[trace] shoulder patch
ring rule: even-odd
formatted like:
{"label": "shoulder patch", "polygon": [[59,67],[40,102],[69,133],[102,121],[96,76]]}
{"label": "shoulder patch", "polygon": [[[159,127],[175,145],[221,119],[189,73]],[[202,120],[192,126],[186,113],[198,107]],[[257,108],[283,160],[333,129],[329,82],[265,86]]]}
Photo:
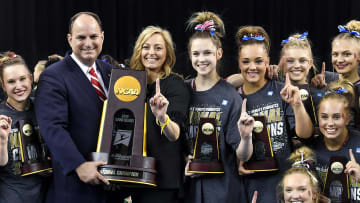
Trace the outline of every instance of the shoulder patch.
{"label": "shoulder patch", "polygon": [[227,106],[228,102],[229,101],[224,99],[222,102],[223,107],[224,106]]}

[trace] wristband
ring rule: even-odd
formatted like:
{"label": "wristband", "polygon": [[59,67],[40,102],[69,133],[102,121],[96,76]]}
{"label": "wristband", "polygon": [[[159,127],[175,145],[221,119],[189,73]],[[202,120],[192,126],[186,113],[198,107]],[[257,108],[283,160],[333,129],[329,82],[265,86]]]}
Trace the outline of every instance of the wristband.
{"label": "wristband", "polygon": [[169,124],[170,120],[169,116],[166,114],[166,119],[165,123],[161,124],[161,123],[156,117],[156,122],[161,128],[161,134],[163,134],[163,131],[165,127]]}

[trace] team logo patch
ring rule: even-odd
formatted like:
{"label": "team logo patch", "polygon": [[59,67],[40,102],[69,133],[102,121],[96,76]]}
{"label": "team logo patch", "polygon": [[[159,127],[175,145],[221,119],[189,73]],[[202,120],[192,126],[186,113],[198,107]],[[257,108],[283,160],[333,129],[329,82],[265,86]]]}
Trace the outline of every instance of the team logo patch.
{"label": "team logo patch", "polygon": [[270,96],[274,95],[273,94],[273,91],[268,91],[267,95]]}
{"label": "team logo patch", "polygon": [[228,102],[228,100],[223,100],[222,103],[223,106],[227,106]]}
{"label": "team logo patch", "polygon": [[319,97],[322,97],[324,95],[321,93],[317,93],[318,98]]}
{"label": "team logo patch", "polygon": [[356,147],[356,153],[360,153],[360,147]]}

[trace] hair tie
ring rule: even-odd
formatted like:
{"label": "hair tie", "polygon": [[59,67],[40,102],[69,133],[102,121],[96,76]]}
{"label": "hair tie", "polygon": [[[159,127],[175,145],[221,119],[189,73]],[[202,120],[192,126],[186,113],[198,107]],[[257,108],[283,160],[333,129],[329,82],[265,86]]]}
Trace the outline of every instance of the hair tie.
{"label": "hair tie", "polygon": [[281,46],[282,44],[282,46],[287,43],[293,40],[303,40],[307,39],[308,33],[309,32],[304,32],[302,35],[296,38],[297,37],[290,37],[287,39],[286,40],[282,40]]}
{"label": "hair tie", "polygon": [[253,39],[259,41],[264,41],[265,39],[261,34],[255,33],[254,34],[252,33],[248,35],[244,35],[242,38],[243,41],[247,41],[251,39]]}
{"label": "hair tie", "polygon": [[216,29],[214,23],[214,21],[212,20],[208,20],[210,21],[205,21],[204,24],[198,24],[195,26],[195,30],[198,32],[202,32],[206,31],[210,32],[210,33],[213,37],[215,34]]}
{"label": "hair tie", "polygon": [[325,94],[326,95],[331,93],[342,94],[348,93],[348,90],[344,88],[338,88],[340,89],[330,90],[326,91]]}
{"label": "hair tie", "polygon": [[313,170],[313,164],[314,160],[312,159],[304,159],[304,155],[302,151],[301,153],[301,160],[293,163],[292,166],[292,167],[296,167],[305,168],[307,172],[314,181],[314,182],[318,183],[318,181],[316,177],[309,171],[312,170]]}
{"label": "hair tie", "polygon": [[1,65],[5,62],[11,59],[16,57],[17,55],[13,52],[9,55],[11,56],[6,56],[0,59],[0,65]]}
{"label": "hair tie", "polygon": [[346,26],[339,25],[338,28],[340,33],[347,33],[355,35],[355,37],[360,38],[360,36],[358,32],[357,31],[353,31],[346,28]]}

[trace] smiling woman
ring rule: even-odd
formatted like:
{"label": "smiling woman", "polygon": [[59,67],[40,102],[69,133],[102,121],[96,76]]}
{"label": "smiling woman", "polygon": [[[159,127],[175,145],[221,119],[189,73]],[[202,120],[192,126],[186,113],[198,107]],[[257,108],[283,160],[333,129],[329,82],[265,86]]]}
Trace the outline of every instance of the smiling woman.
{"label": "smiling woman", "polygon": [[301,147],[294,152],[290,155],[289,159],[292,163],[292,168],[286,171],[284,175],[278,186],[277,190],[279,202],[284,203],[292,203],[296,202],[307,203],[315,203],[319,202],[320,190],[319,186],[319,182],[317,178],[314,170],[315,158],[315,154],[309,148],[305,147]]}
{"label": "smiling woman", "polygon": [[[356,153],[352,154],[349,150],[350,148],[354,152],[358,152],[359,148],[358,145],[360,141],[360,133],[356,130],[347,127],[350,120],[350,112],[354,94],[352,85],[350,81],[340,80],[332,83],[328,86],[331,90],[320,101],[318,114],[320,131],[323,136],[313,144],[312,148],[316,155],[317,163],[315,168],[321,180],[325,185],[326,181],[326,175],[330,169],[330,157],[346,157],[349,161],[346,165],[342,165],[345,170],[340,173],[347,173],[351,176],[355,174],[350,173],[352,165],[350,162],[359,162],[360,158],[360,154]],[[351,202],[358,202],[360,189],[358,179],[355,177],[351,177],[347,183],[350,189],[350,194]],[[330,192],[329,197],[332,201],[339,199],[339,193],[334,193]],[[330,191],[335,191],[336,187],[329,183]],[[345,193],[346,191],[345,184],[342,189]]]}
{"label": "smiling woman", "polygon": [[147,96],[146,101],[150,106],[147,110],[146,116],[147,136],[147,155],[156,158],[157,181],[157,188],[145,189],[130,189],[130,193],[134,202],[144,203],[149,202],[154,202],[175,203],[179,201],[179,190],[182,183],[182,170],[183,166],[182,153],[182,140],[188,107],[189,101],[189,93],[182,79],[171,71],[175,63],[175,55],[172,38],[168,31],[159,27],[153,26],[147,26],[139,35],[134,47],[133,53],[130,62],[131,69],[145,71],[147,72]]}
{"label": "smiling woman", "polygon": [[[8,139],[8,158],[8,164],[0,168],[0,190],[4,195],[0,195],[0,202],[6,202],[23,203],[23,201],[34,203],[42,203],[46,194],[45,187],[45,178],[42,177],[36,174],[27,176],[21,176],[22,170],[22,165],[20,153],[20,143],[18,135],[19,131],[21,131],[17,123],[20,120],[30,120],[34,125],[34,129],[38,130],[38,127],[32,102],[29,96],[32,88],[32,76],[22,57],[12,52],[7,52],[0,54],[0,79],[2,87],[7,95],[6,101],[0,104],[0,115],[5,115],[12,118],[12,124]],[[36,150],[40,150],[38,147]]]}
{"label": "smiling woman", "polygon": [[[259,26],[244,26],[239,28],[236,35],[236,39],[238,47],[238,55],[239,67],[244,80],[244,84],[239,89],[241,96],[247,99],[246,108],[246,113],[250,116],[265,116],[266,124],[270,133],[271,141],[271,146],[276,160],[278,164],[279,170],[270,174],[263,174],[267,172],[258,172],[252,176],[253,171],[249,171],[244,168],[244,163],[250,159],[248,158],[240,162],[239,173],[248,175],[245,178],[248,199],[250,199],[255,191],[259,192],[257,202],[276,202],[275,189],[273,186],[279,182],[284,171],[288,169],[289,165],[285,160],[290,154],[291,148],[290,137],[297,135],[303,138],[307,138],[312,135],[313,125],[300,99],[299,89],[292,85],[288,75],[285,84],[274,80],[266,80],[265,75],[266,69],[269,64],[269,58],[270,42],[269,37],[265,30]],[[255,154],[254,146],[251,144],[248,150],[251,155]]]}
{"label": "smiling woman", "polygon": [[[187,163],[185,170],[187,189],[185,202],[194,203],[199,203],[204,202],[208,203],[223,202],[231,203],[240,202],[245,199],[242,182],[238,175],[235,171],[237,159],[240,155],[237,152],[240,140],[240,136],[236,124],[240,116],[241,98],[234,88],[224,80],[220,78],[216,70],[223,53],[221,39],[225,34],[225,30],[223,22],[218,15],[211,12],[196,12],[190,18],[188,22],[188,29],[192,34],[189,40],[188,47],[188,52],[191,60],[192,66],[197,72],[197,76],[187,81],[191,91],[191,98],[189,117],[189,127],[186,139],[189,148],[187,152],[188,156]],[[197,146],[201,147],[201,152],[199,157],[194,155],[195,145],[195,140],[202,139],[200,134],[207,133],[205,129],[207,124],[212,127],[213,137],[217,143],[208,144],[204,141]],[[200,162],[206,162],[208,169],[197,167],[190,167]],[[203,157],[212,157],[216,150],[218,154],[217,159],[207,160]],[[224,170],[215,169],[211,166],[214,162],[221,166]],[[208,123],[201,124],[203,120],[213,120],[212,124]]]}

